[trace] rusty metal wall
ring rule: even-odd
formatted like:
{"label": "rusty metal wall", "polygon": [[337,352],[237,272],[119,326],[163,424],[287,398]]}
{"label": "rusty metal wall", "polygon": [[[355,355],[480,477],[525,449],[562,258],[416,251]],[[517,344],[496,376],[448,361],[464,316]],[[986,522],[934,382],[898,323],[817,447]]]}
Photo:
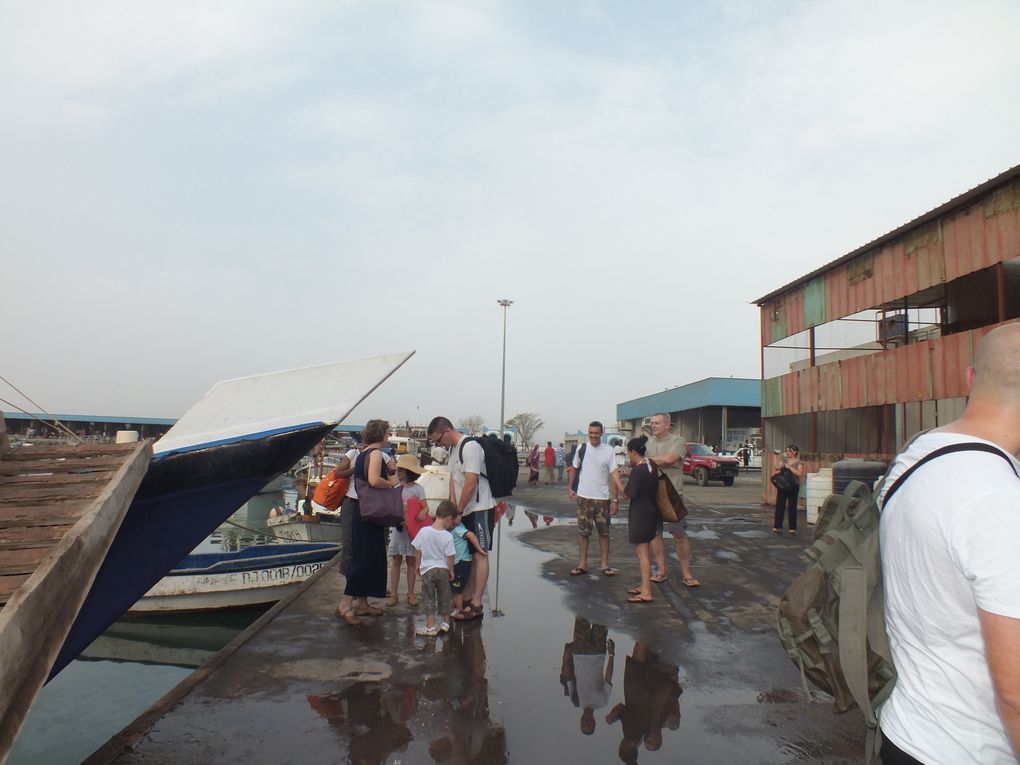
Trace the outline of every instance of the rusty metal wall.
{"label": "rusty metal wall", "polygon": [[807,329],[905,298],[922,290],[1020,256],[1020,181],[1012,181],[963,209],[922,224],[873,252],[863,254],[801,286],[760,305],[764,343],[768,345]]}

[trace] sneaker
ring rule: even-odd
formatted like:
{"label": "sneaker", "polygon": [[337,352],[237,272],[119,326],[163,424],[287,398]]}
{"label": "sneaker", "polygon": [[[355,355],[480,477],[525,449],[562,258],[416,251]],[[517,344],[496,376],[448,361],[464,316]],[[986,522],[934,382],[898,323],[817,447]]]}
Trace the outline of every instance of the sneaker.
{"label": "sneaker", "polygon": [[431,627],[431,628],[425,625],[420,625],[415,630],[415,635],[426,637],[436,637],[439,632],[439,628],[435,626]]}
{"label": "sneaker", "polygon": [[439,632],[444,634],[450,632],[450,623],[443,621],[439,626]]}

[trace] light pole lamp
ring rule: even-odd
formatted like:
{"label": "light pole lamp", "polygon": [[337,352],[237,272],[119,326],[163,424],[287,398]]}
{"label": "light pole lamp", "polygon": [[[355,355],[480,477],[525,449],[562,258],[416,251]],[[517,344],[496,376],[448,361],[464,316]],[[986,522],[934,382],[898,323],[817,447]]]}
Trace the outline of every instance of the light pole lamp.
{"label": "light pole lamp", "polygon": [[[498,299],[498,303],[503,309],[503,336],[502,359],[501,390],[500,417],[500,438],[502,441],[505,431],[505,387],[506,365],[506,342],[507,310],[514,302],[509,299]],[[503,612],[499,608],[499,582],[501,539],[501,521],[496,528],[497,537],[496,550],[496,569],[494,603],[492,611],[492,616],[502,616]]]}

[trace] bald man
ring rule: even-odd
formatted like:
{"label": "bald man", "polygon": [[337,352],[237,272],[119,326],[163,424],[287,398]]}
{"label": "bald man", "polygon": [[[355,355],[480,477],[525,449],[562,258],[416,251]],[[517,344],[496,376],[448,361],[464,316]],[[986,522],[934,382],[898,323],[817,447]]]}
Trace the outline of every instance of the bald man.
{"label": "bald man", "polygon": [[[917,469],[882,509],[880,532],[887,629],[899,679],[879,715],[884,739],[881,755],[884,765],[907,763],[1016,763],[1020,748],[1020,461],[1020,323],[993,329],[980,344],[966,378],[971,395],[962,418],[922,435],[897,457],[886,485],[938,448],[968,443],[967,450],[945,453]],[[975,443],[991,451],[974,450]]]}

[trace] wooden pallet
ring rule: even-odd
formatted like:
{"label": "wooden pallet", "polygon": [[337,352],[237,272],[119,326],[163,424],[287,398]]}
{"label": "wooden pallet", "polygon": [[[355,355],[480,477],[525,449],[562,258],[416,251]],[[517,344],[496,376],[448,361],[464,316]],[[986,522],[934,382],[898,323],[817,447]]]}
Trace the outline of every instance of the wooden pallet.
{"label": "wooden pallet", "polygon": [[0,763],[4,759],[34,699],[42,687],[148,467],[151,456],[151,443],[9,447],[0,413],[0,667],[5,668],[0,675]]}

